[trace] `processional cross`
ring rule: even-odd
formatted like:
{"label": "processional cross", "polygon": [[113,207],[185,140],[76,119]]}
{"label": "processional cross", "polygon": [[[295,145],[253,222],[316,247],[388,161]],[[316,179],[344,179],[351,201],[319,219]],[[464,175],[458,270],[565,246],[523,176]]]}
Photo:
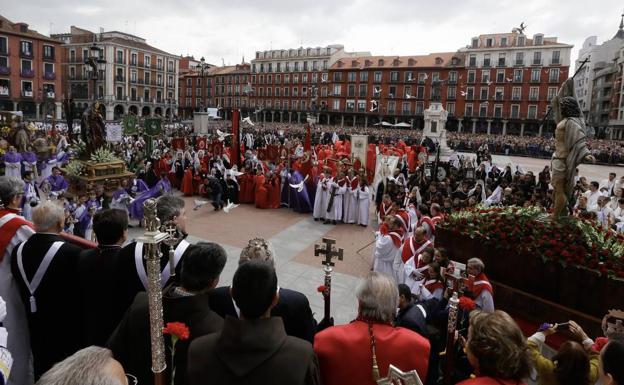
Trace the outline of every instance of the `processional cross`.
{"label": "processional cross", "polygon": [[323,256],[326,258],[321,262],[324,267],[323,269],[325,273],[324,282],[324,288],[322,292],[324,299],[324,318],[319,324],[319,331],[334,324],[333,319],[330,314],[330,308],[331,304],[330,300],[331,292],[331,275],[334,264],[333,259],[336,258],[341,261],[343,260],[343,256],[344,250],[341,248],[335,248],[336,240],[327,238],[322,238],[323,246],[321,245],[315,244],[314,251],[314,256]]}

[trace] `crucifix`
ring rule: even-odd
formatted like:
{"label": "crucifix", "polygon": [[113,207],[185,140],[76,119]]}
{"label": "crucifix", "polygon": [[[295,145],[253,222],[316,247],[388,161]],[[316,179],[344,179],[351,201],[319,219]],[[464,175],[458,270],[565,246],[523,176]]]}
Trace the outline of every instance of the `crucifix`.
{"label": "crucifix", "polygon": [[342,262],[344,252],[342,248],[337,249],[335,246],[336,242],[334,239],[322,238],[323,245],[315,244],[314,251],[314,256],[324,256],[325,259],[321,262],[324,267],[323,269],[325,273],[324,282],[324,286],[322,293],[324,300],[324,318],[319,324],[318,329],[322,330],[334,324],[334,319],[330,316],[331,276],[334,264],[333,258],[336,258]]}

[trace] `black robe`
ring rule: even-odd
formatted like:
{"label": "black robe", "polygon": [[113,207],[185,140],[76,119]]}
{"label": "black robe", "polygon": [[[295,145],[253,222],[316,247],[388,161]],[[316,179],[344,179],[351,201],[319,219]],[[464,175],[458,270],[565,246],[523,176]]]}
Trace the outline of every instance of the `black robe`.
{"label": "black robe", "polygon": [[281,318],[274,317],[256,320],[241,320],[228,315],[221,332],[201,337],[192,342],[188,352],[188,373],[189,385],[203,385],[209,383],[235,385],[241,384],[250,385],[281,385],[320,384],[320,378],[318,362],[311,344],[298,338],[286,335]]}
{"label": "black robe", "polygon": [[[131,242],[120,250],[118,255],[118,259],[115,271],[115,276],[118,277],[119,286],[116,291],[117,295],[116,300],[124,313],[132,303],[137,293],[142,292],[146,290],[141,281],[138,274],[135,263],[135,250],[136,242]],[[163,282],[163,288],[178,281],[183,260],[188,251],[188,247],[176,267],[176,275],[169,278],[167,282]],[[162,243],[161,248],[160,269],[162,273],[169,260],[169,254],[168,256],[169,247]],[[144,268],[146,264],[145,258],[142,259]],[[145,246],[142,252],[145,253]]]}
{"label": "black robe", "polygon": [[[81,248],[69,243],[64,243],[57,252],[35,292],[36,304],[36,313],[30,313],[30,294],[20,272],[17,261],[18,246],[14,248],[12,253],[11,268],[26,310],[33,356],[35,379],[37,379],[57,362],[61,361],[75,352],[80,348],[81,333],[80,298],[77,286],[77,265]],[[27,279],[31,281],[44,257],[54,242],[64,240],[55,234],[36,233],[27,240],[23,248],[23,264]]]}
{"label": "black robe", "polygon": [[[135,297],[134,301],[108,342],[108,346],[112,351],[114,356],[122,365],[127,372],[136,376],[139,384],[153,384],[154,380],[151,370],[151,354],[148,299],[147,294],[142,292]],[[174,287],[169,287],[163,294],[163,314],[165,323],[170,322],[182,322],[190,329],[189,340],[178,340],[175,347],[176,380],[174,385],[183,385],[188,383],[186,378],[187,356],[188,347],[193,340],[204,335],[219,332],[223,325],[223,319],[210,309],[208,299],[206,294],[181,297],[173,295]],[[170,336],[165,336],[168,372],[170,376],[171,357],[170,352],[171,340]]]}
{"label": "black robe", "polygon": [[106,346],[106,342],[121,319],[126,309],[118,301],[119,289],[122,284],[115,272],[121,247],[108,247],[87,250],[83,250],[78,261],[78,271],[79,283],[78,290],[81,296],[82,319],[83,323],[82,338],[82,347],[87,347],[92,345],[101,346]]}
{"label": "black robe", "polygon": [[[316,329],[316,322],[313,316],[307,297],[303,293],[283,288],[279,288],[279,302],[271,311],[271,317],[282,317],[284,326],[287,335],[297,337],[313,343]],[[216,313],[225,318],[227,315],[238,318],[230,292],[230,287],[219,287],[209,291],[209,298],[211,307]]]}

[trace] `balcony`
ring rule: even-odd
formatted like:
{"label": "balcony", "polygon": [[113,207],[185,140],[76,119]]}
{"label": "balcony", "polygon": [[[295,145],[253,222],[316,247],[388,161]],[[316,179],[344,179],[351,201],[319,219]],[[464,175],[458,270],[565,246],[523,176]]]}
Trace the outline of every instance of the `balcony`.
{"label": "balcony", "polygon": [[54,72],[44,72],[43,76],[44,80],[55,80],[56,78],[56,76]]}
{"label": "balcony", "polygon": [[538,78],[532,78],[530,82],[533,83],[540,83],[540,79]]}
{"label": "balcony", "polygon": [[474,78],[468,77],[467,82],[469,84],[474,84],[476,79],[473,77]]}
{"label": "balcony", "polygon": [[119,82],[123,82],[125,81],[125,77],[121,75],[116,75],[115,77],[115,81]]}
{"label": "balcony", "polygon": [[491,66],[491,62],[489,60],[485,61],[485,59],[482,66],[484,68],[489,68]]}
{"label": "balcony", "polygon": [[174,73],[175,71],[174,72],[174,67],[168,67],[167,69],[167,73],[168,72]]}
{"label": "balcony", "polygon": [[130,81],[131,84],[137,84],[137,79],[135,78],[131,78]]}
{"label": "balcony", "polygon": [[505,59],[499,59],[497,66],[500,67],[504,67],[506,66],[506,62]]}
{"label": "balcony", "polygon": [[10,72],[10,67],[0,66],[0,75],[9,75],[11,71]]}
{"label": "balcony", "polygon": [[33,57],[33,52],[31,51],[24,51],[20,50],[20,57],[28,59],[32,59]]}
{"label": "balcony", "polygon": [[540,59],[535,59],[532,61],[532,65],[535,66],[542,65],[542,60]]}
{"label": "balcony", "polygon": [[503,101],[504,99],[504,95],[496,95],[495,98],[496,101]]}
{"label": "balcony", "polygon": [[22,69],[21,72],[21,76],[27,78],[33,78],[34,76],[34,70],[30,69]]}
{"label": "balcony", "polygon": [[514,65],[517,66],[524,66],[524,60],[516,60]]}
{"label": "balcony", "polygon": [[456,95],[448,95],[447,98],[447,100],[454,100],[456,99]]}
{"label": "balcony", "polygon": [[138,62],[136,61],[131,60],[130,62],[130,66],[134,66],[134,67],[138,66]]}
{"label": "balcony", "polygon": [[33,91],[22,90],[22,96],[25,97],[32,98],[33,96]]}
{"label": "balcony", "polygon": [[470,61],[469,59],[468,67],[476,67],[476,60],[471,59]]}
{"label": "balcony", "polygon": [[6,97],[10,96],[10,89],[8,84],[4,85],[0,85],[0,97]]}
{"label": "balcony", "polygon": [[54,91],[50,91],[45,93],[46,97],[46,98],[50,99],[54,99],[55,97],[55,93]]}
{"label": "balcony", "polygon": [[474,100],[474,96],[472,95],[466,95],[465,99],[466,101],[470,101]]}
{"label": "balcony", "polygon": [[560,65],[561,63],[560,59],[558,59],[552,58],[550,64],[553,65]]}
{"label": "balcony", "polygon": [[559,83],[559,78],[557,77],[549,77],[549,83]]}
{"label": "balcony", "polygon": [[522,83],[522,78],[520,77],[514,77],[513,82],[514,83]]}
{"label": "balcony", "polygon": [[529,95],[529,96],[528,100],[531,101],[538,101],[538,96],[536,95]]}
{"label": "balcony", "polygon": [[450,79],[447,81],[448,85],[456,85],[457,83],[457,79]]}
{"label": "balcony", "polygon": [[512,95],[512,96],[511,100],[514,101],[520,101],[521,99],[520,95]]}
{"label": "balcony", "polygon": [[121,65],[125,64],[125,60],[124,62],[123,58],[116,58],[115,60],[115,64],[121,64]]}
{"label": "balcony", "polygon": [[49,55],[44,54],[43,57],[43,61],[55,61],[55,55],[53,54],[47,54]]}

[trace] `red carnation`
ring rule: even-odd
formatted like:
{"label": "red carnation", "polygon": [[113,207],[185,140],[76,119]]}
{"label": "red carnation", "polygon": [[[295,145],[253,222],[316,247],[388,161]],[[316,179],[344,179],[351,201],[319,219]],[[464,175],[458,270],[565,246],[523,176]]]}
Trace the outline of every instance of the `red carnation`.
{"label": "red carnation", "polygon": [[600,352],[603,348],[609,342],[608,338],[604,337],[597,337],[594,344],[592,347],[593,350],[597,352]]}
{"label": "red carnation", "polygon": [[184,323],[180,322],[168,322],[163,330],[163,334],[169,334],[173,337],[177,338],[181,340],[187,340],[190,335],[190,331],[188,327]]}
{"label": "red carnation", "polygon": [[326,291],[327,287],[324,285],[322,285],[318,287],[317,290],[320,293],[324,293]]}
{"label": "red carnation", "polygon": [[471,299],[470,298],[465,296],[461,296],[459,299],[459,308],[462,310],[470,312],[471,311],[476,309],[476,303]]}

